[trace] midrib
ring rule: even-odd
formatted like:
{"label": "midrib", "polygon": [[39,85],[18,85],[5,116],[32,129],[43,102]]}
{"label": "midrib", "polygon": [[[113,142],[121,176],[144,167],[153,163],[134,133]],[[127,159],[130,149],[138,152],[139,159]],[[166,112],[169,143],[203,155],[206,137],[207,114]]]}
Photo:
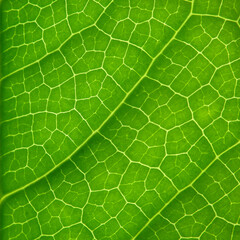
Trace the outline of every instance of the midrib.
{"label": "midrib", "polygon": [[85,141],[77,148],[67,157],[60,163],[44,174],[40,177],[19,188],[18,188],[13,191],[6,194],[2,196],[0,201],[0,205],[9,197],[20,191],[25,189],[30,186],[41,180],[50,174],[62,165],[78,151],[83,147],[95,136],[103,127],[124,103],[126,100],[131,94],[138,86],[145,77],[147,77],[148,73],[156,59],[160,56],[169,45],[175,38],[176,36],[180,31],[192,15],[193,4],[192,3],[191,8],[189,14],[184,21],[173,35],[169,41],[161,50],[152,60],[145,72],[143,76],[138,80],[132,88],[125,96],[119,104],[110,114],[95,131],[93,131]]}

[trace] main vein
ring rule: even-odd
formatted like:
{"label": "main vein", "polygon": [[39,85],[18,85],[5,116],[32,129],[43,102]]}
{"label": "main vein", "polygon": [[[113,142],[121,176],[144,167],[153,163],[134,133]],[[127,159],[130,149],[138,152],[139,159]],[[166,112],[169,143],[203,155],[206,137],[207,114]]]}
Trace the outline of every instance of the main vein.
{"label": "main vein", "polygon": [[149,224],[152,220],[166,208],[177,196],[183,192],[188,188],[192,186],[215,162],[218,159],[224,154],[235,147],[240,144],[240,141],[239,141],[234,144],[221,153],[215,157],[211,163],[207,165],[195,179],[190,183],[182,189],[175,194],[156,214],[149,219],[146,223],[139,231],[135,236],[133,239],[133,240],[137,238],[140,234]]}
{"label": "main vein", "polygon": [[108,121],[117,111],[124,103],[126,100],[131,94],[138,86],[141,82],[148,74],[152,66],[155,61],[164,51],[175,38],[180,31],[189,19],[191,17],[192,13],[193,4],[192,3],[191,8],[189,14],[184,21],[173,35],[169,41],[161,50],[155,57],[153,57],[151,62],[143,75],[135,84],[130,91],[129,91],[118,105],[102,123],[98,128],[89,135],[81,145],[77,148],[67,157],[61,162],[53,167],[52,169],[48,171],[40,177],[19,188],[18,188],[13,191],[6,194],[2,196],[0,201],[0,205],[10,196],[30,186],[44,178],[54,171],[62,165],[77,152],[92,139],[93,136],[97,134]]}

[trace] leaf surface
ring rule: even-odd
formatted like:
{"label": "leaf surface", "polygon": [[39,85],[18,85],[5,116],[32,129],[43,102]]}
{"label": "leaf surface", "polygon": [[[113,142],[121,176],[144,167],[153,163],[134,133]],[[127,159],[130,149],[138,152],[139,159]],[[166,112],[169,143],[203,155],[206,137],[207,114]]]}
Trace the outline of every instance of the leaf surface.
{"label": "leaf surface", "polygon": [[237,1],[197,0],[193,1],[179,0],[158,1],[150,0],[132,1],[122,0],[95,0],[15,1],[2,2],[2,75],[1,96],[2,100],[1,171],[1,234],[3,239],[176,239],[240,239],[240,186],[239,164],[240,154],[240,27],[240,6]]}

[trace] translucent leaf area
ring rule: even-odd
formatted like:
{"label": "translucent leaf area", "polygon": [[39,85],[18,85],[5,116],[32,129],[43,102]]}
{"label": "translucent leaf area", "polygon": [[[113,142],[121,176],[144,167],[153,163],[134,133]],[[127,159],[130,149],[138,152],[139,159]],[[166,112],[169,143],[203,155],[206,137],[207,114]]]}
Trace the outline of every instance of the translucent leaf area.
{"label": "translucent leaf area", "polygon": [[34,0],[3,0],[1,4],[1,184],[1,226],[0,239],[5,240],[13,239],[20,240],[92,240],[158,240],[240,240],[240,0]]}

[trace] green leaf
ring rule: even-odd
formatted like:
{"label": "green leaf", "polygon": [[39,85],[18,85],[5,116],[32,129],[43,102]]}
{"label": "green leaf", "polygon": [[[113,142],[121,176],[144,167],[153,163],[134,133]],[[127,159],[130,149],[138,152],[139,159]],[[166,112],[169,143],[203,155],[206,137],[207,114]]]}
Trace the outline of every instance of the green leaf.
{"label": "green leaf", "polygon": [[238,0],[64,0],[49,1],[44,0],[11,0],[2,2],[1,43],[1,79],[1,239],[117,239],[121,240],[134,239],[144,240],[213,239],[235,240],[240,239],[240,47],[240,5]]}

